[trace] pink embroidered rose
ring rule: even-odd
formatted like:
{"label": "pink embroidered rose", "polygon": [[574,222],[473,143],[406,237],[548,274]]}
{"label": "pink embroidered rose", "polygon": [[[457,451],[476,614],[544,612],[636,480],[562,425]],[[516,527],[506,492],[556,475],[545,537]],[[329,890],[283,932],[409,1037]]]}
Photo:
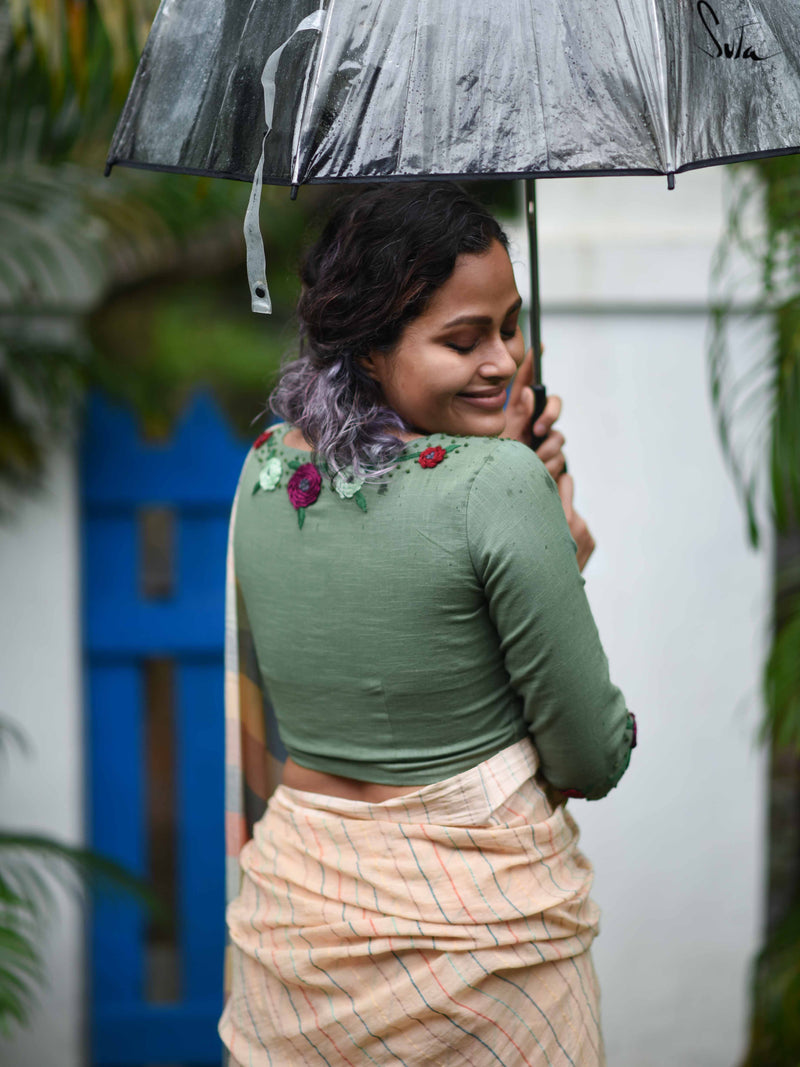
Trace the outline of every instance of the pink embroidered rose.
{"label": "pink embroidered rose", "polygon": [[274,431],[270,430],[261,433],[256,439],[253,444],[253,448],[256,449],[260,448],[263,445],[270,439]]}
{"label": "pink embroidered rose", "polygon": [[302,465],[296,470],[287,483],[287,493],[294,508],[298,510],[312,505],[317,499],[320,492],[322,480],[320,472],[314,464],[308,463]]}
{"label": "pink embroidered rose", "polygon": [[444,448],[437,446],[432,446],[425,449],[420,455],[418,459],[419,464],[424,468],[433,468],[446,458],[447,453]]}

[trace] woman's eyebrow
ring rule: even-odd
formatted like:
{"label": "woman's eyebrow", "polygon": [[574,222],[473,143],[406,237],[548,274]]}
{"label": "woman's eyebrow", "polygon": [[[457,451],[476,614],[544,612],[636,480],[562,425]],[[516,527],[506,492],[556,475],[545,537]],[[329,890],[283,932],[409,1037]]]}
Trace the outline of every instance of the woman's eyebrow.
{"label": "woman's eyebrow", "polygon": [[[441,329],[446,329],[458,325],[490,325],[492,321],[491,316],[471,315],[465,315],[456,318],[444,324]],[[522,299],[520,296],[508,309],[504,317],[505,318],[519,309],[522,305]]]}

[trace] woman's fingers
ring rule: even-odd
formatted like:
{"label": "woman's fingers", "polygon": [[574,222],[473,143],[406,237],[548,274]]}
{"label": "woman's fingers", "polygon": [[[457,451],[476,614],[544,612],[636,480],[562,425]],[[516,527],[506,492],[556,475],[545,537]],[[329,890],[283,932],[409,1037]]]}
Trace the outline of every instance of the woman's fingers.
{"label": "woman's fingers", "polygon": [[547,402],[543,411],[538,418],[534,427],[534,432],[537,437],[546,437],[553,425],[560,416],[562,408],[562,402],[559,396],[552,394],[547,398]]}
{"label": "woman's fingers", "polygon": [[529,349],[519,367],[509,390],[505,411],[506,419],[506,426],[501,436],[514,439],[529,446],[532,444],[532,432],[531,425],[534,407],[534,396],[530,386],[532,375],[532,350]]}
{"label": "woman's fingers", "polygon": [[557,482],[558,491],[566,517],[569,522],[573,512],[574,480],[571,474],[564,474]]}
{"label": "woman's fingers", "polygon": [[531,386],[533,368],[532,349],[528,349],[522,362],[519,366],[511,385],[509,392],[508,405],[510,407],[518,403],[525,392],[527,387]]}
{"label": "woman's fingers", "polygon": [[565,436],[559,431],[553,430],[547,436],[536,452],[537,455],[545,465],[552,477],[557,480],[564,471],[566,466],[566,461],[563,451],[563,447],[565,443]]}
{"label": "woman's fingers", "polygon": [[566,461],[561,450],[564,443],[564,435],[552,433],[552,427],[561,414],[562,404],[560,397],[554,394],[548,397],[545,407],[536,420],[535,428],[531,426],[535,404],[534,394],[531,385],[533,377],[533,351],[529,347],[519,367],[509,390],[506,408],[506,428],[500,436],[515,439],[530,446],[534,435],[544,440],[537,453],[553,477],[558,477],[565,469]]}

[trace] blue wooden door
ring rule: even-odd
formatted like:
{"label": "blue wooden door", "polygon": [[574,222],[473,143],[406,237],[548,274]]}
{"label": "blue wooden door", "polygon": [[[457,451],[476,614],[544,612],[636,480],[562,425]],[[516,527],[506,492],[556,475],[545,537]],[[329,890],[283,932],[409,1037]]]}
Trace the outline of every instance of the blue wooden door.
{"label": "blue wooden door", "polygon": [[229,509],[247,447],[232,437],[209,396],[199,394],[190,405],[169,443],[144,442],[130,416],[95,395],[88,409],[82,451],[84,615],[87,715],[88,820],[91,846],[155,881],[167,903],[166,914],[156,921],[127,899],[104,896],[95,905],[90,938],[91,1067],[218,1065],[221,1059],[216,1024],[221,1009],[224,932],[223,659],[225,554]]}

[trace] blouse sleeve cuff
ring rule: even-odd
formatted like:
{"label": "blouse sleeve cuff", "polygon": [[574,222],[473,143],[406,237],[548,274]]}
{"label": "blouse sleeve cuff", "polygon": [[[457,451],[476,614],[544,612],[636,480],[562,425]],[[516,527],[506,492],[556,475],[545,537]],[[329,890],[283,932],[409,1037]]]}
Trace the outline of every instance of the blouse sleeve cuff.
{"label": "blouse sleeve cuff", "polygon": [[594,790],[589,794],[576,789],[566,788],[559,790],[566,796],[570,798],[593,800],[599,800],[606,796],[618,784],[628,767],[632,751],[637,745],[637,722],[634,714],[628,711],[626,725],[623,737],[623,753],[616,767],[606,781],[598,790]]}

